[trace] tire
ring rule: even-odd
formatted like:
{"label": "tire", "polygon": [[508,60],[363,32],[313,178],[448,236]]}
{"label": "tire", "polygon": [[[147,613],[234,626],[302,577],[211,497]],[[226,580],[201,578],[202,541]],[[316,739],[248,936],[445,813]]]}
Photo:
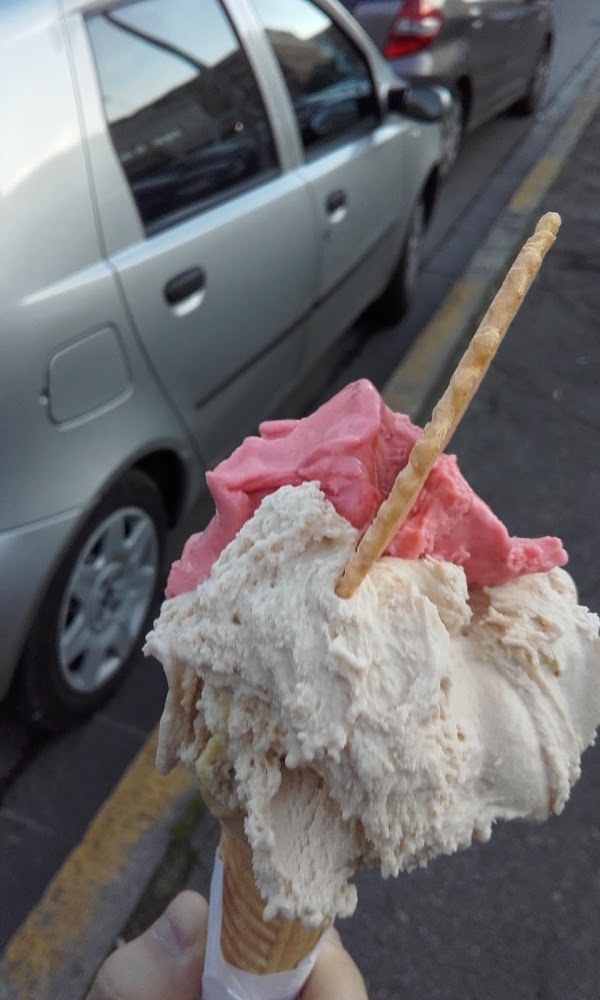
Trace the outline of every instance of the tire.
{"label": "tire", "polygon": [[412,210],[401,255],[388,284],[381,296],[377,299],[372,308],[372,316],[379,323],[390,325],[400,321],[408,309],[412,301],[422,260],[426,226],[426,209],[422,196]]}
{"label": "tire", "polygon": [[459,91],[454,91],[452,95],[452,101],[441,122],[442,144],[442,156],[439,168],[440,178],[445,180],[452,171],[455,165],[463,138],[466,122],[466,107]]}
{"label": "tire", "polygon": [[50,584],[32,627],[22,656],[16,683],[18,701],[29,722],[46,731],[60,732],[81,720],[103,704],[123,678],[148,628],[160,594],[166,531],[166,517],[161,496],[153,482],[139,471],[130,471],[110,489],[79,531]]}
{"label": "tire", "polygon": [[526,94],[511,106],[510,110],[512,114],[519,116],[529,116],[538,112],[541,108],[549,72],[551,57],[551,49],[549,44],[539,53]]}

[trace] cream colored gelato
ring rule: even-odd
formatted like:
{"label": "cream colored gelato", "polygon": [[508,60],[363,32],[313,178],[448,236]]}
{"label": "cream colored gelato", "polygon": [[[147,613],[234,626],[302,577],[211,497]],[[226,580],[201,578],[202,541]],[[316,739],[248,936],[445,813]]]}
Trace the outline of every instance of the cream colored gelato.
{"label": "cream colored gelato", "polygon": [[354,911],[357,894],[349,879],[359,863],[376,864],[387,877],[489,837],[494,819],[521,817],[540,819],[561,810],[579,773],[580,753],[592,742],[600,714],[600,646],[597,617],[578,605],[572,579],[561,569],[521,576],[495,587],[468,592],[463,568],[431,558],[415,561],[389,557],[379,560],[352,599],[337,598],[334,586],[355,545],[359,534],[327,501],[315,483],[306,483],[268,495],[213,565],[209,576],[194,590],[166,601],[145,646],[165,667],[170,689],[161,723],[158,768],[167,772],[179,759],[192,770],[212,733],[223,749],[215,765],[215,794],[221,807],[242,809],[258,887],[266,902],[265,919],[279,914],[313,924]]}

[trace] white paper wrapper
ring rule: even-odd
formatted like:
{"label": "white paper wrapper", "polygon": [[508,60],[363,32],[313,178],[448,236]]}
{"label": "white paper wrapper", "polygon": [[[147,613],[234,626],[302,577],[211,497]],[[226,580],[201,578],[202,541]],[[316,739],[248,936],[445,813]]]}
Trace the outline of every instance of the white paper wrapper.
{"label": "white paper wrapper", "polygon": [[210,905],[205,965],[202,983],[202,1000],[295,1000],[309,976],[315,964],[324,939],[324,935],[310,953],[292,971],[263,975],[256,975],[242,971],[228,964],[223,957],[220,945],[223,866],[218,854],[215,859],[210,892]]}

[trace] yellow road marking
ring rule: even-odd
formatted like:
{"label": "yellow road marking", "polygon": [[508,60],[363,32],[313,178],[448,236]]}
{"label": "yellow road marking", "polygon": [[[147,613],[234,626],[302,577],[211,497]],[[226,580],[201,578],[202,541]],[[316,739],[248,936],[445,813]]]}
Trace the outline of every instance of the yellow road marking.
{"label": "yellow road marking", "polygon": [[396,411],[414,415],[422,402],[422,392],[424,380],[431,372],[436,363],[443,369],[444,365],[443,360],[449,348],[453,347],[457,329],[462,325],[465,315],[481,291],[479,282],[464,279],[456,282],[430,321],[416,339],[404,359],[385,385],[383,395],[386,404]]}
{"label": "yellow road marking", "polygon": [[94,923],[94,899],[126,869],[130,851],[143,835],[192,785],[191,779],[180,766],[167,779],[158,775],[154,768],[157,734],[156,729],[143,746],[112,793],[89,826],[81,842],[72,852],[48,887],[43,897],[9,942],[3,958],[3,967],[15,989],[18,1000],[29,1000],[42,995],[68,958],[77,952],[77,943]]}
{"label": "yellow road marking", "polygon": [[508,204],[509,210],[516,213],[524,214],[533,210],[544,195],[561,170],[565,162],[560,156],[545,156],[539,160],[517,189]]}
{"label": "yellow road marking", "polygon": [[580,96],[568,117],[560,128],[558,136],[559,151],[555,154],[541,157],[514,193],[508,204],[509,211],[522,214],[530,212],[537,206],[564,167],[567,158],[560,150],[560,137],[569,135],[574,132],[579,135],[594,113],[600,101],[600,94],[595,90]]}
{"label": "yellow road marking", "polygon": [[[466,277],[456,282],[433,317],[415,341],[411,349],[387,381],[382,394],[385,401],[393,410],[415,416],[423,403],[423,385],[430,391],[435,388],[435,382],[452,352],[461,346],[459,333],[478,304],[483,290],[482,281],[468,277],[469,271],[467,266]],[[545,196],[568,160],[574,145],[600,103],[600,93],[594,89],[580,96],[552,143],[556,153],[540,158],[514,193],[508,204],[508,211],[518,215],[529,215]]]}

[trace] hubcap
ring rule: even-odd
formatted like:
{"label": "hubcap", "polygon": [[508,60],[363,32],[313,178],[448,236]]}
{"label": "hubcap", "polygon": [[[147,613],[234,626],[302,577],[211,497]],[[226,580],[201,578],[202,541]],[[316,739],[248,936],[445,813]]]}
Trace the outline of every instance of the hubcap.
{"label": "hubcap", "polygon": [[139,507],[121,508],[101,522],[86,542],[69,579],[60,609],[58,633],[58,662],[61,675],[68,686],[79,693],[91,694],[100,689],[124,664],[132,650],[149,609],[159,570],[159,546],[155,526],[149,515]]}
{"label": "hubcap", "polygon": [[544,91],[548,74],[550,60],[547,52],[540,60],[536,68],[532,84],[532,91],[533,105],[537,108],[541,100],[542,95]]}
{"label": "hubcap", "polygon": [[463,131],[463,106],[459,98],[455,98],[448,109],[442,120],[441,126],[442,136],[442,153],[441,172],[444,177],[450,172],[457,158]]}
{"label": "hubcap", "polygon": [[408,290],[412,290],[416,282],[421,263],[425,225],[424,205],[420,202],[415,208],[412,217],[406,245],[405,283]]}

